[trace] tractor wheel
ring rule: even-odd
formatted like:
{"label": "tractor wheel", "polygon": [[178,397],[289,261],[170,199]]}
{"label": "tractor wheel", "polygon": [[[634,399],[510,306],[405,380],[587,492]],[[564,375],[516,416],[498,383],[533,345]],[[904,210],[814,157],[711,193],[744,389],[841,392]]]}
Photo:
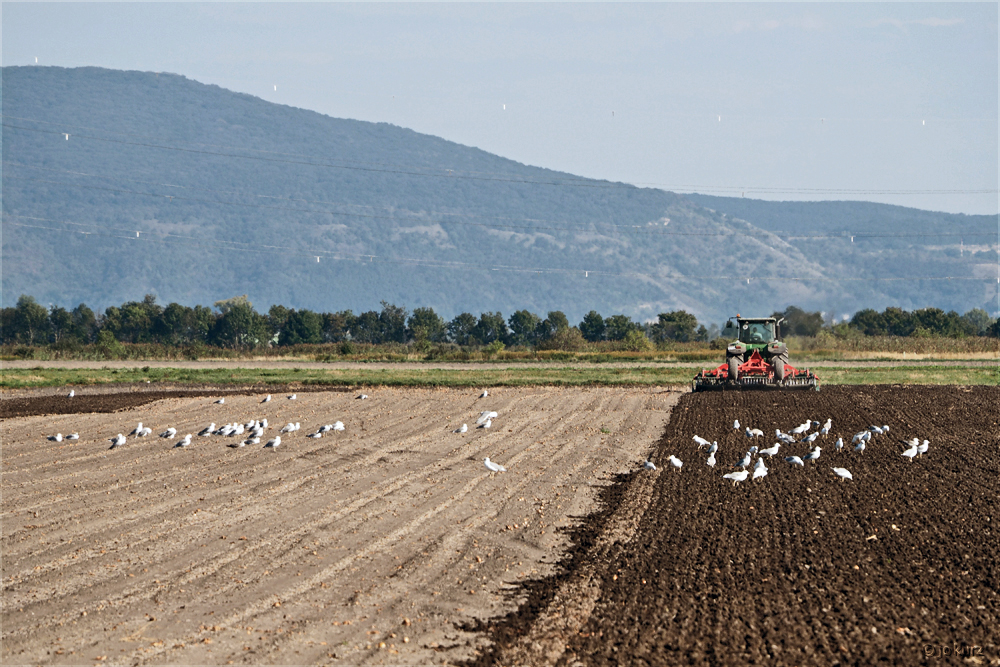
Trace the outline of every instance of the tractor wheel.
{"label": "tractor wheel", "polygon": [[727,356],[729,380],[730,382],[734,382],[738,380],[738,367],[742,362],[742,358],[737,355]]}
{"label": "tractor wheel", "polygon": [[774,373],[774,377],[779,383],[783,381],[785,374],[785,365],[787,362],[787,355],[778,355],[772,358],[772,364]]}

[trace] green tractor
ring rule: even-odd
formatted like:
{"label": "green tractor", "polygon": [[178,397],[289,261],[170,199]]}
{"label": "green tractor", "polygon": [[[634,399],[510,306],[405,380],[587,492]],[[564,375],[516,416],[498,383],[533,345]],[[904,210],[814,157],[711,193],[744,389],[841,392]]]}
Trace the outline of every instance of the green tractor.
{"label": "green tractor", "polygon": [[727,347],[725,363],[714,369],[701,371],[693,380],[693,391],[734,388],[801,388],[819,390],[819,378],[807,369],[799,370],[788,364],[788,348],[780,339],[780,323],[784,320],[771,317],[765,318],[744,318],[737,314],[735,321],[731,318],[722,331],[721,337],[731,341]]}

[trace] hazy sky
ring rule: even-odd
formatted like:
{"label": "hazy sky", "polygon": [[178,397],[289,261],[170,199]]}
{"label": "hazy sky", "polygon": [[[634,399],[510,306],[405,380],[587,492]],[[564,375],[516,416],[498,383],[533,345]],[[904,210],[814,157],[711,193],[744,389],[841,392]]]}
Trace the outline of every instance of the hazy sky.
{"label": "hazy sky", "polygon": [[483,149],[528,164],[594,177],[671,189],[772,199],[863,199],[952,212],[998,213],[998,3],[748,4],[202,4],[198,3],[46,4],[2,2],[3,65],[95,66],[179,73],[199,81],[339,117],[388,122]]}

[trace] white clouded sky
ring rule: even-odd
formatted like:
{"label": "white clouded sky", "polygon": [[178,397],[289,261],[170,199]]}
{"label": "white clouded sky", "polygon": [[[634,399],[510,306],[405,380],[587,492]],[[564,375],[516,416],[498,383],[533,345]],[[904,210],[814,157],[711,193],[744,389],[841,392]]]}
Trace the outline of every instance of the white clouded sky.
{"label": "white clouded sky", "polygon": [[[998,194],[928,194],[927,190],[996,190],[998,186],[998,11],[996,3],[750,4],[46,4],[2,3],[3,65],[79,65],[175,72],[200,81],[340,117],[389,122],[473,146],[522,162],[589,176],[677,190],[776,199],[864,199],[953,212],[998,213]],[[866,191],[861,194],[836,194],[836,190]],[[920,194],[875,194],[903,190]]]}

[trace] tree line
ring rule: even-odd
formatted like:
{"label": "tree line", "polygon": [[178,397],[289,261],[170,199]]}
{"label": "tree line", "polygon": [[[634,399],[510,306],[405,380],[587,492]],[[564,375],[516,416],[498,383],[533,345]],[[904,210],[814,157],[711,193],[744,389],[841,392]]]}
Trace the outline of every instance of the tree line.
{"label": "tree line", "polygon": [[[258,313],[245,295],[216,302],[213,308],[172,303],[162,307],[153,295],[96,313],[83,303],[70,310],[54,305],[47,309],[30,296],[22,295],[14,307],[0,309],[0,344],[47,346],[66,349],[89,344],[153,343],[177,347],[196,344],[239,349],[325,343],[406,344],[452,344],[460,346],[529,347],[540,349],[579,349],[588,342],[617,341],[626,349],[643,350],[662,343],[709,341],[718,337],[719,326],[706,327],[684,310],[661,313],[655,322],[640,323],[623,314],[605,317],[592,310],[575,326],[562,311],[550,311],[544,317],[523,309],[506,318],[500,312],[462,313],[448,321],[427,306],[409,310],[383,301],[380,308],[355,315],[351,310],[328,313],[273,305],[266,314]],[[849,322],[827,323],[820,312],[808,312],[792,306],[772,315],[786,318],[781,327],[784,336],[815,336],[826,330],[837,335],[900,336],[923,335],[1000,337],[1000,318],[994,321],[984,310],[974,309],[963,315],[932,308],[911,311],[888,307],[882,314],[870,308],[857,312]]]}

